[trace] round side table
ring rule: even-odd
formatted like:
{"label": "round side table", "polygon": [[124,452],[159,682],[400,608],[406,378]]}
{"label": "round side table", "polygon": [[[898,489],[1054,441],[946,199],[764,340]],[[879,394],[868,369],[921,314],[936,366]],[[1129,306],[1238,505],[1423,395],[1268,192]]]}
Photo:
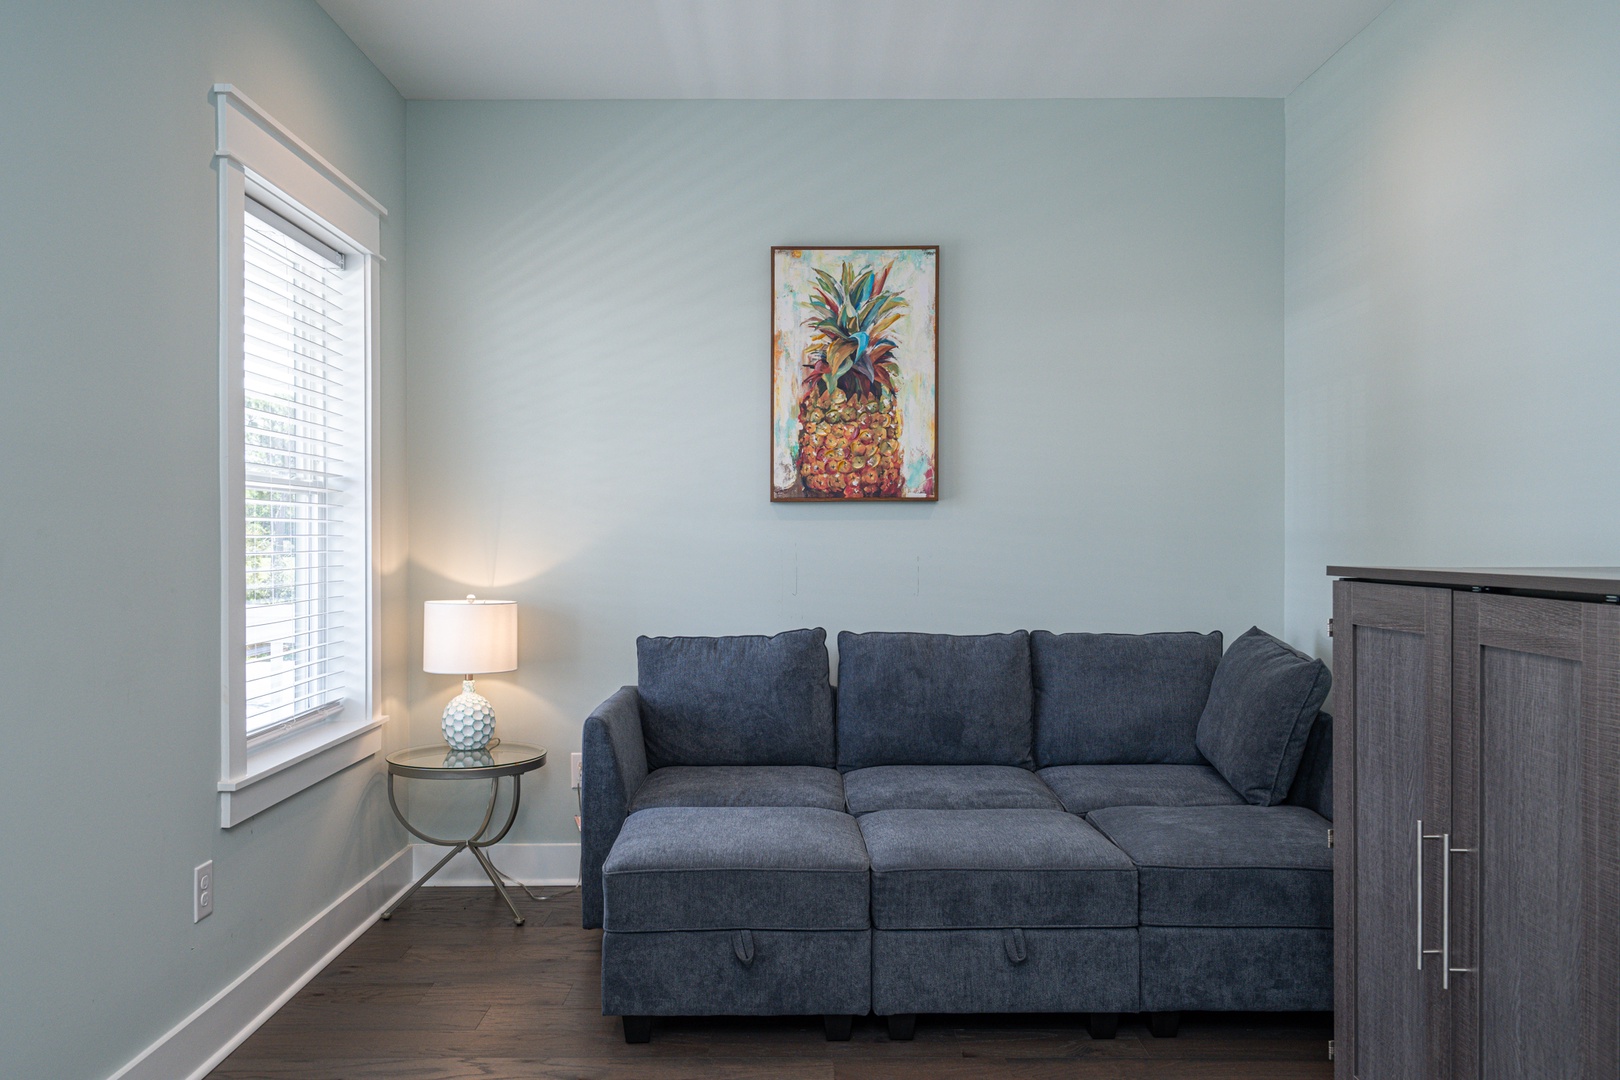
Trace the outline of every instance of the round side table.
{"label": "round side table", "polygon": [[[547,754],[544,748],[500,741],[482,750],[455,750],[441,744],[408,748],[387,756],[389,802],[397,818],[411,834],[432,845],[448,846],[451,850],[380,916],[385,921],[463,848],[471,852],[511,911],[517,926],[525,923],[485,850],[502,840],[514,823],[519,807],[521,775],[545,766]],[[427,834],[413,826],[402,813],[395,797],[395,778],[490,780],[490,798],[482,822],[466,840],[441,839]],[[502,777],[511,779],[511,803],[507,819],[495,834],[489,835]]]}

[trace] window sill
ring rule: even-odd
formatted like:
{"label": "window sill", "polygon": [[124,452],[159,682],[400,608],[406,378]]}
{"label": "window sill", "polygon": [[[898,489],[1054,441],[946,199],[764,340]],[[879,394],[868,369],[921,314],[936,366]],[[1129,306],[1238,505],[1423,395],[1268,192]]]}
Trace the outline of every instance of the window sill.
{"label": "window sill", "polygon": [[381,727],[389,719],[385,716],[365,721],[334,722],[299,731],[250,751],[243,775],[219,781],[220,827],[229,829],[268,808],[349,767],[377,754],[381,749]]}

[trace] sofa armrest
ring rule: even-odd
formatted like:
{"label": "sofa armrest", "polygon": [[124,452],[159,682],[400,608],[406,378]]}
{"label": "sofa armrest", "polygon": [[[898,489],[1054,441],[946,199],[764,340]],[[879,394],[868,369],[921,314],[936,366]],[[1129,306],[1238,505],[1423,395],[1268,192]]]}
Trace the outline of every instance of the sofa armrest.
{"label": "sofa armrest", "polygon": [[584,928],[601,927],[603,918],[602,867],[626,817],[629,804],[648,772],[637,687],[625,686],[600,705],[585,721],[582,744],[581,811],[581,893]]}
{"label": "sofa armrest", "polygon": [[1332,718],[1327,712],[1319,712],[1309,735],[1299,768],[1285,803],[1307,807],[1331,822],[1333,816],[1332,783],[1332,759],[1333,755]]}

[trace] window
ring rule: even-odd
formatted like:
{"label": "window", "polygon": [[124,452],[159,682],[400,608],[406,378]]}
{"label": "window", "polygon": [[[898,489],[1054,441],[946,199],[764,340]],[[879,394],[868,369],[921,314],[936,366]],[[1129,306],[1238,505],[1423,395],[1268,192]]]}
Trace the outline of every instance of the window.
{"label": "window", "polygon": [[344,520],[356,481],[354,350],[346,347],[345,330],[358,322],[358,295],[345,278],[345,253],[329,247],[252,198],[245,200],[244,231],[243,347],[245,534],[245,725],[251,742],[332,716],[342,709],[345,662],[353,651],[353,625],[343,620],[344,576],[355,560]]}
{"label": "window", "polygon": [[382,717],[374,715],[377,678],[372,508],[375,299],[382,206],[233,87],[215,86],[220,243],[223,629],[221,826],[229,828],[312,784],[379,752]]}

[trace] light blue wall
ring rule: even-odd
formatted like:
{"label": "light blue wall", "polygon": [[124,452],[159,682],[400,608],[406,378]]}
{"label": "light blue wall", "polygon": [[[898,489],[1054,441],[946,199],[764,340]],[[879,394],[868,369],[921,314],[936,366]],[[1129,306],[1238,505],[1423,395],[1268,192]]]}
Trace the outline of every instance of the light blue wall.
{"label": "light blue wall", "polygon": [[[374,766],[358,766],[226,833],[217,827],[219,736],[219,504],[216,204],[210,85],[232,81],[391,208],[383,233],[384,461],[402,460],[403,137],[404,101],[313,2],[44,2],[6,2],[0,22],[0,549],[0,1077],[19,1080],[91,1080],[111,1074],[402,846]],[[402,712],[404,499],[398,469],[385,468],[382,510],[385,542],[384,708]],[[216,862],[216,914],[193,926],[190,908],[192,867],[210,857]]]}
{"label": "light blue wall", "polygon": [[[407,117],[412,269],[408,284],[411,604],[474,592],[521,602],[521,669],[480,679],[507,736],[548,744],[558,765],[537,776],[515,839],[541,843],[575,840],[566,764],[588,710],[633,677],[636,634],[766,633],[799,626],[947,631],[1244,629],[1280,625],[1282,566],[1282,113],[1280,101],[1183,101],[776,103],[409,103]],[[939,243],[941,250],[941,501],[936,505],[773,505],[768,502],[769,249],[773,243]],[[412,734],[428,740],[457,680],[419,674],[420,628],[412,614]]]}
{"label": "light blue wall", "polygon": [[1620,199],[1620,5],[1608,0],[1538,2],[1399,0],[1287,99],[1286,335],[1287,497],[1287,634],[1296,644],[1325,653],[1329,563],[1444,565],[1620,565]]}

